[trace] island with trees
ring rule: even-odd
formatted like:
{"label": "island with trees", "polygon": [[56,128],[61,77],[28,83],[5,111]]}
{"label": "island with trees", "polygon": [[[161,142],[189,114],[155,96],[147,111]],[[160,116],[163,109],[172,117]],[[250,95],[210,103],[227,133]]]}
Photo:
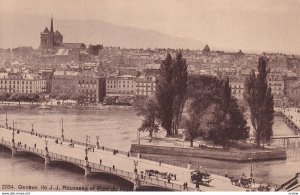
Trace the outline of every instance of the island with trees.
{"label": "island with trees", "polygon": [[[270,146],[270,139],[273,134],[272,128],[274,117],[274,104],[271,89],[267,83],[267,60],[263,57],[259,58],[257,74],[254,69],[245,81],[244,103],[239,102],[231,93],[229,79],[217,76],[205,75],[189,75],[186,62],[181,53],[179,53],[173,58],[169,53],[161,64],[160,69],[160,74],[158,78],[156,94],[154,96],[137,100],[134,105],[138,116],[142,116],[143,120],[138,132],[149,132],[148,136],[140,138],[134,141],[131,146],[131,154],[141,154],[143,158],[148,158],[152,160],[156,160],[163,159],[167,156],[174,156],[189,161],[189,158],[208,158],[212,159],[244,162],[252,160],[258,161],[263,160],[286,159],[287,155],[284,149]],[[248,109],[250,113],[251,124],[248,124],[245,114]],[[249,125],[252,125],[254,130],[251,133]]]}

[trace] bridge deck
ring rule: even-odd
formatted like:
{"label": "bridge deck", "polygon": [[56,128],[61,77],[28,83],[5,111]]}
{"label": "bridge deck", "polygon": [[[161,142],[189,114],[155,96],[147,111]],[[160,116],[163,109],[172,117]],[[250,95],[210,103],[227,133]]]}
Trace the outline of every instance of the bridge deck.
{"label": "bridge deck", "polygon": [[[88,160],[90,164],[99,168],[100,164],[100,158],[102,161],[102,166],[109,167],[109,169],[114,165],[116,169],[121,170],[127,172],[133,173],[134,169],[134,161],[138,161],[137,169],[139,173],[148,169],[152,169],[161,172],[166,172],[176,174],[176,180],[171,180],[172,185],[181,186],[185,182],[187,182],[189,187],[195,189],[195,184],[192,184],[190,180],[190,174],[192,170],[185,168],[164,164],[159,165],[159,163],[152,161],[144,159],[140,159],[135,157],[119,154],[113,155],[113,153],[108,151],[104,151],[100,148],[101,149],[94,149],[94,152],[89,150],[88,156]],[[48,149],[49,153],[56,155],[61,155],[70,158],[76,159],[84,162],[85,156],[85,146],[75,145],[74,148],[69,147],[69,143],[64,142],[61,144],[56,144],[54,139],[47,138],[48,142]],[[224,177],[212,174],[212,181],[210,187],[204,186],[200,186],[201,191],[245,191],[245,189],[231,185],[230,180]],[[15,133],[15,143],[21,142],[22,146],[26,145],[28,147],[34,148],[34,144],[36,144],[36,149],[45,152],[45,138],[21,132],[19,134]],[[6,141],[11,142],[12,138],[12,131],[4,128],[0,128],[0,138]],[[157,180],[164,182],[167,180],[160,178]]]}
{"label": "bridge deck", "polygon": [[287,108],[285,109],[280,109],[279,111],[285,116],[296,126],[299,131],[300,129],[300,112],[298,112],[298,110],[300,111],[300,109],[296,108]]}

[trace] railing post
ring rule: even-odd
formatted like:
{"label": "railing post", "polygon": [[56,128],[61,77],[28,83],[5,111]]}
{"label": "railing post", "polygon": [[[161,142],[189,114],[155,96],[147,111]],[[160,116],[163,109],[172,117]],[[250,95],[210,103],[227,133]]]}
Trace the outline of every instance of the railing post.
{"label": "railing post", "polygon": [[139,180],[137,168],[136,169],[137,164],[135,164],[134,175],[133,174],[133,179],[134,183],[133,181],[134,185],[133,190],[136,191],[138,187],[139,189],[140,185],[140,181]]}

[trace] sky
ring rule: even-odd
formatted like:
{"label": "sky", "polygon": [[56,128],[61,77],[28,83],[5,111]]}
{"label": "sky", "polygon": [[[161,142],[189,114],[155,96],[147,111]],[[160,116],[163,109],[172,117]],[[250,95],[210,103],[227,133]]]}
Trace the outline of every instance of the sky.
{"label": "sky", "polygon": [[70,19],[78,19],[82,20],[89,19],[105,21],[113,24],[153,30],[170,35],[178,37],[185,37],[195,39],[221,48],[225,48],[231,50],[267,51],[300,54],[300,0],[42,0],[0,0],[0,10],[11,13],[21,13],[41,15],[49,15],[53,14],[55,18]]}

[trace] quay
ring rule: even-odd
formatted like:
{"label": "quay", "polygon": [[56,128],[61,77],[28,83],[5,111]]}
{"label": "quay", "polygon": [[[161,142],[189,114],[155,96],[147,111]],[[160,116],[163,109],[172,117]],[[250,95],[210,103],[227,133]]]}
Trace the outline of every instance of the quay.
{"label": "quay", "polygon": [[[133,184],[133,190],[136,190],[143,186],[152,186],[174,191],[199,191],[247,191],[244,188],[232,185],[229,179],[222,176],[211,174],[212,181],[209,186],[204,186],[200,185],[200,189],[197,189],[190,179],[192,170],[189,166],[185,167],[179,167],[131,156],[129,153],[113,150],[103,147],[99,147],[85,143],[75,141],[71,141],[63,138],[57,138],[53,136],[39,134],[28,132],[30,131],[19,130],[9,127],[8,128],[1,126],[0,129],[0,145],[1,145],[10,149],[13,156],[22,153],[32,153],[44,159],[46,165],[63,162],[72,164],[84,170],[86,177],[92,173],[104,173],[113,175],[125,179]],[[147,176],[143,173],[150,169],[160,171],[158,172],[176,174],[176,179],[167,180],[159,177]],[[188,187],[184,189],[183,185],[186,181]]]}

